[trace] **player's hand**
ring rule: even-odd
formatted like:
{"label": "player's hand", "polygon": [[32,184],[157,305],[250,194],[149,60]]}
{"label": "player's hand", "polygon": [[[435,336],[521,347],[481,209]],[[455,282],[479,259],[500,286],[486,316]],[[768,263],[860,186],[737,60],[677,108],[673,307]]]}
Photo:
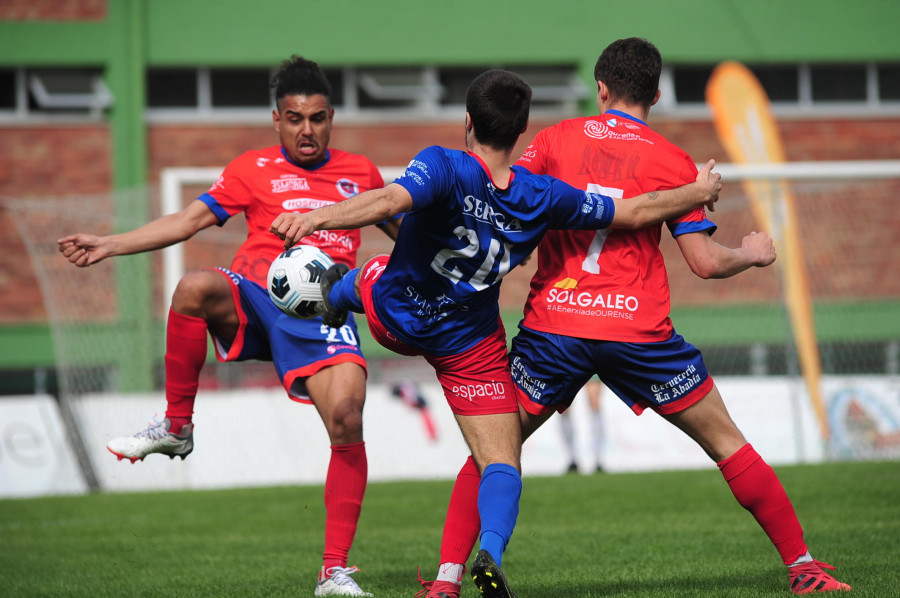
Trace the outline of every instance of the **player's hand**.
{"label": "player's hand", "polygon": [[708,197],[704,202],[706,208],[711,212],[715,212],[715,204],[719,198],[719,194],[722,188],[721,181],[721,174],[712,172],[716,164],[715,159],[711,159],[700,169],[696,181],[701,184],[701,187]]}
{"label": "player's hand", "polygon": [[751,252],[756,258],[754,265],[758,267],[763,267],[771,265],[776,259],[776,251],[773,240],[764,232],[752,232],[743,238],[742,243],[742,248]]}
{"label": "player's hand", "polygon": [[270,227],[269,231],[284,240],[284,248],[287,249],[295,245],[304,237],[315,231],[305,214],[297,213],[282,213],[274,219]]}
{"label": "player's hand", "polygon": [[87,267],[100,261],[112,255],[104,242],[104,238],[95,235],[85,234],[75,234],[61,238],[57,240],[58,249],[69,262],[79,267]]}

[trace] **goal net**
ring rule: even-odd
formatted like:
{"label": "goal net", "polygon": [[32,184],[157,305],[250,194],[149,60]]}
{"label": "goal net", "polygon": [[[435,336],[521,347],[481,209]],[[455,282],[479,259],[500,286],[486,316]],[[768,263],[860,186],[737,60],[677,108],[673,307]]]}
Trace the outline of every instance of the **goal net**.
{"label": "goal net", "polygon": [[[743,166],[719,165],[727,183],[711,219],[719,226],[713,239],[729,247],[738,247],[746,233],[759,229],[742,182],[778,178],[786,180],[794,199],[821,374],[815,381],[821,394],[823,420],[815,423],[829,455],[836,458],[900,458],[900,277],[896,272],[900,231],[900,161]],[[172,169],[164,173],[161,186],[91,196],[14,200],[4,202],[16,223],[41,286],[52,333],[60,394],[73,397],[84,393],[157,391],[163,386],[164,322],[174,284],[185,270],[228,264],[247,231],[242,219],[235,218],[224,227],[206,230],[178,247],[148,255],[117,257],[88,268],[75,268],[59,255],[54,239],[76,232],[103,234],[125,229],[179,208],[205,191],[220,169]],[[673,321],[679,333],[702,350],[708,366],[718,382],[735,380],[747,388],[774,380],[783,381],[798,414],[812,401],[808,380],[803,377],[784,292],[784,273],[779,266],[753,269],[727,280],[700,280],[689,271],[675,242],[664,232],[662,247],[671,278]],[[211,352],[200,386],[207,389],[279,385],[270,363],[217,364]],[[513,334],[534,265],[530,264],[505,277],[502,310],[508,315],[507,332]],[[370,381],[379,382],[379,371],[391,371],[387,354],[363,338],[371,362]],[[390,241],[375,230],[364,233],[361,255],[390,250]],[[400,169],[384,169],[385,179],[391,181]]]}

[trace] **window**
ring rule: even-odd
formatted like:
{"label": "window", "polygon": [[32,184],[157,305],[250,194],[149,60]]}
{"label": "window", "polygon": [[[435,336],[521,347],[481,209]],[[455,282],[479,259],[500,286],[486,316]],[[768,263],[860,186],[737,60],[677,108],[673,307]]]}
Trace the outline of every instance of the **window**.
{"label": "window", "polygon": [[[363,120],[386,117],[398,120],[459,118],[459,108],[464,106],[466,90],[474,77],[494,66],[468,66],[323,67],[332,88],[332,104],[341,109],[341,118],[345,120]],[[266,69],[208,68],[187,69],[151,68],[147,76],[148,119],[159,121],[194,119],[269,119],[268,114],[258,108],[271,106],[271,79],[274,72]],[[576,65],[520,65],[509,68],[522,76],[533,88],[533,111],[569,116],[577,114],[577,101],[587,96],[588,89],[576,76]]]}
{"label": "window", "polygon": [[46,118],[81,119],[86,118],[95,119],[101,117],[106,109],[113,105],[113,96],[104,82],[102,68],[10,68],[0,69],[0,119],[7,120],[12,118],[18,121],[34,117]]}
{"label": "window", "polygon": [[810,68],[813,102],[845,102],[849,101],[864,102],[867,96],[866,79],[867,79],[865,65],[851,65],[821,66],[817,65]]}
{"label": "window", "polygon": [[758,79],[772,102],[799,102],[799,74],[797,68],[789,66],[762,65],[749,67]]}
{"label": "window", "polygon": [[61,111],[96,110],[112,106],[112,96],[102,79],[101,69],[35,69],[28,72],[29,109],[36,111]]}
{"label": "window", "polygon": [[687,103],[701,103],[705,102],[705,87],[713,69],[713,66],[683,66],[674,68],[674,83],[675,101],[680,104]]}
{"label": "window", "polygon": [[161,107],[178,108],[196,106],[198,101],[198,95],[197,74],[195,69],[149,69],[147,75],[146,89],[147,93],[147,106],[153,108]]}
{"label": "window", "polygon": [[446,106],[465,106],[466,93],[469,85],[474,78],[486,70],[489,67],[449,67],[447,68],[441,68],[439,74],[439,82],[444,91],[441,101],[441,105]]}
{"label": "window", "polygon": [[13,110],[16,106],[16,72],[12,69],[0,69],[0,110]]}
{"label": "window", "polygon": [[271,77],[269,69],[210,69],[211,104],[213,108],[271,107],[271,98],[270,85]]}
{"label": "window", "polygon": [[900,64],[879,65],[877,72],[879,87],[879,99],[882,101],[900,101]]}
{"label": "window", "polygon": [[396,108],[408,108],[434,106],[443,93],[438,81],[434,80],[433,71],[418,67],[409,67],[405,68],[393,68],[361,69],[357,75],[359,90],[359,109],[381,108],[385,109]]}
{"label": "window", "polygon": [[[756,75],[773,105],[773,109],[781,113],[828,114],[838,110],[853,109],[893,114],[897,114],[897,102],[900,98],[900,64],[751,64],[746,65]],[[706,85],[715,65],[676,65],[664,65],[660,83],[663,94],[657,111],[699,115],[706,114],[705,97]]]}

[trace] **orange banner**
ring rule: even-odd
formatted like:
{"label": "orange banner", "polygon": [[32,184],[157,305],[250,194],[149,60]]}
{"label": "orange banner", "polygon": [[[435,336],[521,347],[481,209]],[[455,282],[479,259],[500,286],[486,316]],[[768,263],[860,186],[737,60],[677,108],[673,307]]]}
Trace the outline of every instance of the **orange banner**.
{"label": "orange banner", "polygon": [[[821,388],[821,363],[816,337],[809,289],[793,197],[787,184],[782,180],[745,180],[742,184],[751,202],[751,208],[758,223],[774,240],[779,253],[776,263],[781,274],[792,331],[805,384],[818,418],[823,438],[827,440],[830,434]],[[776,123],[772,115],[769,100],[759,81],[748,68],[738,62],[723,62],[715,68],[706,87],[706,101],[712,112],[717,133],[732,162],[742,164],[780,163],[785,161],[785,155]]]}

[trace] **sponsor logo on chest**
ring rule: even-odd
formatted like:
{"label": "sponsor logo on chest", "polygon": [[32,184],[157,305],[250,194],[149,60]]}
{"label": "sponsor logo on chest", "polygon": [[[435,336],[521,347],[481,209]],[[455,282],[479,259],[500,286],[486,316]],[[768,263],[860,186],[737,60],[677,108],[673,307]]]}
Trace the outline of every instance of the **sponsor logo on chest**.
{"label": "sponsor logo on chest", "polygon": [[282,193],[294,191],[305,191],[310,189],[308,180],[304,177],[300,177],[296,175],[283,175],[278,179],[271,180],[272,188],[272,193]]}

